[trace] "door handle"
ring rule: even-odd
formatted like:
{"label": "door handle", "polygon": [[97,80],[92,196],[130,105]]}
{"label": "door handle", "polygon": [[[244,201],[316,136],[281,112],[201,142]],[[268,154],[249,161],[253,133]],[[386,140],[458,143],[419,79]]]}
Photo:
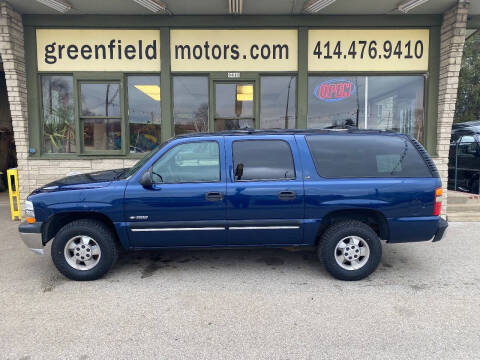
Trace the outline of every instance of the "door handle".
{"label": "door handle", "polygon": [[282,191],[278,193],[278,198],[281,200],[294,200],[296,197],[296,193],[293,191]]}
{"label": "door handle", "polygon": [[223,193],[221,192],[207,192],[205,195],[206,200],[209,201],[213,201],[211,202],[218,201],[222,201],[223,199]]}

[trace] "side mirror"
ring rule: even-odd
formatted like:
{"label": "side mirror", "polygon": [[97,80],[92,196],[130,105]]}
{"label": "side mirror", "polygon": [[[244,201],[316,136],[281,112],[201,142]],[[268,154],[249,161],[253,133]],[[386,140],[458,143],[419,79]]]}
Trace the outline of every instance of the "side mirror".
{"label": "side mirror", "polygon": [[152,177],[152,175],[151,168],[143,173],[139,181],[142,186],[146,188],[151,188],[153,184]]}

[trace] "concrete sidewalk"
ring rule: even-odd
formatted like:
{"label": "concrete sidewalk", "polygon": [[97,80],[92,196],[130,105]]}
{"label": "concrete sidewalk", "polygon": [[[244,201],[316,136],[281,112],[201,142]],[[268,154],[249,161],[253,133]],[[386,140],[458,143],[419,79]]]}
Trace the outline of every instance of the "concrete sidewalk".
{"label": "concrete sidewalk", "polygon": [[27,250],[17,234],[18,222],[9,221],[8,205],[0,205],[0,359],[129,359],[133,358],[184,359],[463,359],[477,358],[480,351],[480,257],[480,223],[451,223],[446,238],[439,243],[385,244],[383,260],[377,272],[364,281],[348,283],[332,279],[323,269],[313,253],[276,250],[163,251],[158,253],[146,252],[125,255],[104,279],[86,283],[69,281],[57,272],[48,256],[38,256]]}

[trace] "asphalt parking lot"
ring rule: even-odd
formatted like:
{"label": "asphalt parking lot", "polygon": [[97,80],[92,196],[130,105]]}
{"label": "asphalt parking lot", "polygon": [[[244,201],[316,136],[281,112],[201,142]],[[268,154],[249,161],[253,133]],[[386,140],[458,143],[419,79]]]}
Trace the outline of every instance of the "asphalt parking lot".
{"label": "asphalt parking lot", "polygon": [[124,255],[106,277],[94,282],[71,282],[57,272],[49,256],[38,256],[26,249],[17,232],[18,222],[10,222],[8,204],[0,203],[0,359],[123,359],[140,358],[173,359],[477,359],[480,348],[480,223],[451,223],[446,238],[439,243],[427,243],[384,245],[383,261],[377,271],[366,280],[350,283],[334,280],[324,271],[313,253],[278,250],[240,250],[143,252]]}

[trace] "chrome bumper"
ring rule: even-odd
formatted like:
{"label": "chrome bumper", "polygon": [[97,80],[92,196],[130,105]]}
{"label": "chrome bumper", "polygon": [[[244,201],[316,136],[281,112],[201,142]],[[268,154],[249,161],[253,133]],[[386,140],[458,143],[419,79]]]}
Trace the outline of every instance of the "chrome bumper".
{"label": "chrome bumper", "polygon": [[19,231],[22,239],[26,246],[32,250],[35,254],[44,255],[44,247],[42,239],[41,223],[37,223],[31,224],[23,222],[19,226]]}

